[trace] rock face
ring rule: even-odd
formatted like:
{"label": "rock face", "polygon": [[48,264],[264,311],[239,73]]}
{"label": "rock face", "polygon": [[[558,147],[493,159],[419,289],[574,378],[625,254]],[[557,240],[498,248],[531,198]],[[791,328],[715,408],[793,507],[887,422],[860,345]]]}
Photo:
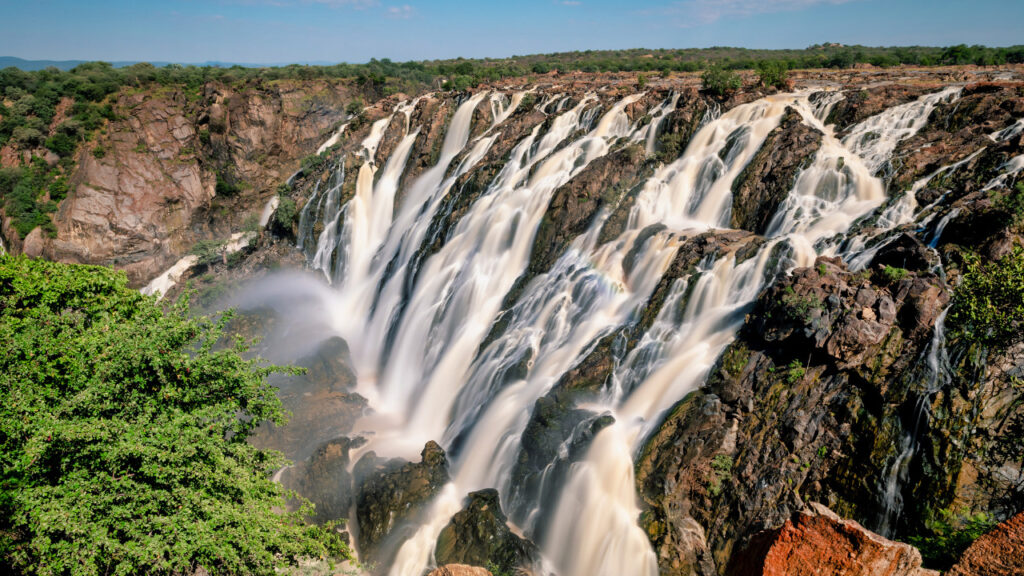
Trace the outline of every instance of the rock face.
{"label": "rock face", "polygon": [[971,545],[956,564],[947,572],[947,576],[1024,576],[1024,512],[1004,522],[988,533],[982,536]]}
{"label": "rock face", "polygon": [[[662,574],[687,574],[723,570],[739,543],[757,531],[780,525],[811,498],[840,507],[845,516],[873,518],[878,512],[877,487],[862,482],[862,478],[879,478],[901,432],[899,414],[904,401],[913,403],[910,385],[891,376],[904,373],[927,348],[931,327],[948,297],[940,279],[926,272],[909,273],[896,282],[884,279],[880,268],[871,274],[852,274],[840,261],[822,257],[815,267],[800,269],[762,293],[738,339],[726,351],[703,389],[690,394],[674,407],[646,445],[636,466],[636,484],[646,507],[641,521],[655,545]],[[706,533],[706,549],[693,522]]]}
{"label": "rock face", "polygon": [[[143,285],[187,252],[200,239],[226,236],[240,228],[247,217],[256,217],[273,190],[298,166],[298,160],[313,151],[325,133],[344,116],[344,105],[349,97],[343,83],[317,80],[263,85],[258,82],[231,88],[211,83],[204,87],[197,100],[179,90],[156,88],[139,91],[122,90],[113,106],[117,116],[93,144],[80,147],[69,181],[71,189],[54,218],[58,234],[56,238],[40,238],[24,246],[24,251],[59,261],[109,265],[126,271],[133,285]],[[217,181],[229,182],[235,189],[222,188],[218,194]],[[5,225],[4,236],[10,238],[13,231]]]}
{"label": "rock face", "polygon": [[810,163],[821,144],[822,132],[803,123],[800,113],[788,107],[780,125],[770,132],[761,148],[736,179],[733,186],[733,202],[731,226],[761,234],[766,232],[773,216],[793,187],[797,174]]}
{"label": "rock face", "polygon": [[779,528],[762,532],[754,536],[745,550],[733,556],[725,574],[740,576],[817,576],[825,574],[841,574],[845,576],[924,576],[928,574],[938,576],[937,572],[921,570],[921,557],[918,551],[909,545],[891,541],[866,530],[856,522],[843,520],[822,505],[812,502],[807,508],[796,513]]}
{"label": "rock face", "polygon": [[507,519],[501,509],[497,490],[487,489],[469,494],[466,505],[460,512],[456,513],[450,522],[440,533],[435,550],[435,558],[438,564],[466,564],[476,566],[495,566],[499,571],[509,574],[533,574],[540,558],[539,552],[534,544],[514,534],[507,525]]}
{"label": "rock face", "polygon": [[411,523],[420,519],[426,505],[449,480],[447,458],[443,449],[436,443],[432,441],[427,443],[421,454],[422,458],[420,463],[408,463],[398,460],[380,462],[372,452],[360,459],[355,468],[356,482],[360,484],[356,499],[356,520],[358,524],[358,542],[361,561],[382,570],[386,567],[402,542],[411,535]]}

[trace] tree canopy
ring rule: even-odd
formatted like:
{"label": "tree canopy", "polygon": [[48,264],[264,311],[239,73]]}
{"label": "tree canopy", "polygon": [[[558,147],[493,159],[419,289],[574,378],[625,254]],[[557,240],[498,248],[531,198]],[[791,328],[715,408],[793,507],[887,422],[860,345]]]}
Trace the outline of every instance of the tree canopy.
{"label": "tree canopy", "polygon": [[310,507],[286,514],[287,493],[269,476],[285,462],[278,453],[256,449],[245,440],[261,421],[284,422],[285,414],[265,376],[280,369],[244,359],[242,341],[223,346],[226,316],[217,319],[189,317],[186,302],[163,307],[153,299],[128,288],[125,274],[100,267],[71,265],[0,255],[0,572],[30,574],[191,574],[201,567],[213,574],[269,574],[302,558],[347,557],[347,550],[331,527],[315,527],[302,522]]}

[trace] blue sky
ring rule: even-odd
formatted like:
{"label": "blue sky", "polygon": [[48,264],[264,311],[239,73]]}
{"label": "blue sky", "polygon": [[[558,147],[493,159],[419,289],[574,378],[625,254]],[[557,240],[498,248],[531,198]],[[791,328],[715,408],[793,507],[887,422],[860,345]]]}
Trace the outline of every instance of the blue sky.
{"label": "blue sky", "polygon": [[510,55],[593,49],[741,46],[753,48],[801,48],[821,42],[873,45],[948,45],[961,43],[1000,46],[1024,43],[1024,0],[686,0],[664,1],[541,0],[466,2],[432,0],[0,0],[0,54],[31,59],[145,60],[187,62],[222,61],[252,63],[329,62],[364,62],[373,57],[399,61],[459,57],[505,57]]}

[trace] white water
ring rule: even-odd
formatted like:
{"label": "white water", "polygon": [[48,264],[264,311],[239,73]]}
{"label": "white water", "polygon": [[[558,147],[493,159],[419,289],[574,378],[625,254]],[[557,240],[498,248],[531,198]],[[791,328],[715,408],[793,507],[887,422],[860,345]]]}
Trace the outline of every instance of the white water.
{"label": "white water", "polygon": [[[395,196],[418,127],[409,127],[379,175],[371,161],[390,119],[379,120],[364,143],[355,196],[343,207],[337,205],[344,174],[336,175],[326,193],[318,190],[303,211],[304,229],[314,217],[325,222],[311,262],[336,284],[337,296],[325,314],[351,345],[361,391],[375,410],[356,426],[370,440],[362,450],[413,459],[428,439],[452,449],[451,482],[431,505],[430,517],[400,549],[390,574],[417,576],[431,563],[435,539],[469,491],[495,486],[507,499],[510,475],[534,402],[586,353],[597,339],[626,324],[645,303],[681,243],[697,232],[729,226],[732,183],[791,106],[824,135],[822,146],[774,218],[768,241],[756,255],[738,264],[730,253],[704,263],[694,276],[678,280],[653,325],[617,367],[607,397],[587,409],[613,414],[616,422],[597,434],[585,460],[573,465],[541,544],[549,568],[563,576],[657,573],[657,565],[647,537],[639,527],[632,458],[666,409],[699,385],[743,321],[743,314],[778,269],[766,269],[773,248],[783,242],[791,248],[790,265],[809,265],[818,254],[835,252],[841,234],[884,201],[883,184],[874,176],[900,140],[913,134],[938,102],[956,96],[950,89],[866,120],[841,141],[821,122],[840,96],[832,95],[811,105],[806,94],[777,95],[708,117],[681,157],[657,170],[642,188],[619,238],[598,245],[598,232],[607,214],[601,214],[589,232],[576,239],[551,269],[528,284],[505,315],[506,326],[481,350],[510,288],[527,265],[533,237],[554,191],[623,138],[650,144],[657,122],[675,106],[676,98],[660,104],[645,127],[632,126],[622,109],[641,97],[638,93],[607,107],[591,95],[570,107],[565,98],[549,98],[540,108],[557,115],[543,134],[539,125],[514,147],[505,166],[459,221],[439,250],[421,262],[414,258],[441,203],[459,174],[472,170],[498,136],[490,133],[469,142],[469,121],[486,94],[477,94],[462,104],[453,117],[436,167],[403,184],[403,200],[395,213]],[[519,103],[494,96],[489,100],[496,125]],[[533,502],[525,531],[530,535],[540,502]],[[641,234],[651,224],[667,227],[655,235]],[[688,285],[694,287],[688,302],[682,299]],[[622,263],[631,250],[633,266]]]}

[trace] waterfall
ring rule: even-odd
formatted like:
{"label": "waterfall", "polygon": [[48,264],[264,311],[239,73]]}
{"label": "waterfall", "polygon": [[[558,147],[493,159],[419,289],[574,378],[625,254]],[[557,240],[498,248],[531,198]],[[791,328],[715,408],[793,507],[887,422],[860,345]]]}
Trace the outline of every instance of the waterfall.
{"label": "waterfall", "polygon": [[[879,173],[900,141],[919,131],[936,105],[956,99],[958,89],[947,89],[868,118],[840,137],[824,122],[843,92],[777,94],[721,112],[712,106],[679,159],[649,169],[615,238],[607,240],[600,234],[614,207],[602,209],[550,267],[520,287],[535,237],[555,192],[600,158],[629,143],[638,143],[651,156],[660,123],[679,106],[680,94],[668,95],[634,122],[625,111],[644,96],[637,93],[615,100],[601,91],[577,98],[547,93],[536,108],[547,116],[515,142],[497,172],[432,250],[431,227],[460,177],[473,173],[492,148],[528,92],[475,94],[461,101],[451,118],[436,162],[411,179],[405,176],[422,127],[410,125],[417,101],[406,102],[373,124],[366,138],[331,168],[329,179],[318,181],[300,214],[298,244],[334,290],[323,317],[350,344],[360,392],[373,408],[353,430],[369,440],[351,459],[371,450],[383,456],[414,459],[427,441],[438,440],[449,452],[451,481],[429,505],[427,517],[400,549],[389,570],[393,576],[419,576],[432,562],[436,538],[470,491],[496,487],[506,507],[513,489],[510,478],[534,404],[589,353],[596,341],[636,321],[682,245],[697,234],[729,228],[734,183],[790,107],[823,135],[820,148],[797,175],[790,192],[771,219],[766,238],[754,254],[741,258],[728,251],[709,258],[671,284],[661,309],[631,349],[621,351],[604,395],[585,406],[592,413],[610,415],[615,421],[597,433],[583,459],[572,464],[553,502],[526,499],[515,503],[524,533],[539,538],[546,569],[563,576],[657,573],[657,563],[646,534],[639,527],[632,458],[672,404],[701,385],[763,288],[789,267],[810,265],[819,254],[840,255],[852,263],[878,235],[916,217],[916,204],[889,205],[876,231],[845,239],[857,221],[878,212],[887,196]],[[375,166],[376,150],[398,114],[405,114],[405,124],[382,168]],[[490,106],[492,123],[471,139],[472,116],[479,105]],[[788,259],[771,258],[784,247]]]}
{"label": "waterfall", "polygon": [[945,319],[949,310],[948,306],[938,316],[925,360],[925,386],[916,399],[911,424],[901,439],[900,451],[886,475],[882,490],[882,509],[877,531],[884,536],[890,536],[903,509],[903,498],[900,488],[908,479],[911,463],[918,447],[918,440],[921,424],[926,423],[930,413],[930,400],[940,390],[950,382],[951,372],[946,348],[945,329]]}

